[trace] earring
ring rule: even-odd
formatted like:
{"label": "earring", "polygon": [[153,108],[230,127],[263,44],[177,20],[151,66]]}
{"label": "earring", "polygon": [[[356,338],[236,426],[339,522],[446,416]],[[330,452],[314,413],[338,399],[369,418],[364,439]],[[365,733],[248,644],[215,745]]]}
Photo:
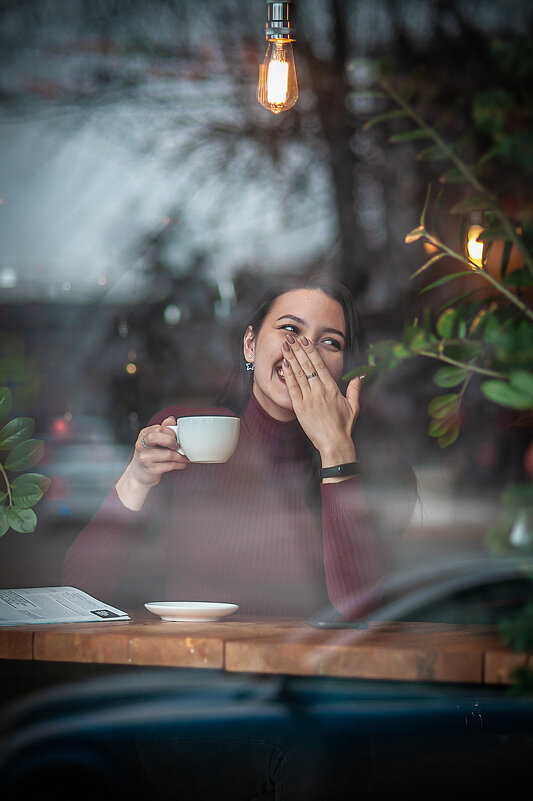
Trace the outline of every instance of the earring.
{"label": "earring", "polygon": [[[255,365],[253,361],[247,361],[245,362],[246,366],[246,370],[249,371],[254,371],[255,367]],[[251,359],[253,358],[253,354],[249,354],[249,359]]]}

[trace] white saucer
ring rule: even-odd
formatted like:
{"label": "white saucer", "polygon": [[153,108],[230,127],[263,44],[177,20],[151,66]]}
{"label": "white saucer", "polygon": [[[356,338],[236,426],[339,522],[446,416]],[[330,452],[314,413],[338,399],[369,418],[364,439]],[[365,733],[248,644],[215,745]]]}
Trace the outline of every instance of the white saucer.
{"label": "white saucer", "polygon": [[161,602],[152,602],[144,604],[146,609],[152,613],[160,616],[163,621],[176,622],[213,622],[232,614],[239,608],[237,604],[227,603],[198,602],[188,601],[163,601]]}

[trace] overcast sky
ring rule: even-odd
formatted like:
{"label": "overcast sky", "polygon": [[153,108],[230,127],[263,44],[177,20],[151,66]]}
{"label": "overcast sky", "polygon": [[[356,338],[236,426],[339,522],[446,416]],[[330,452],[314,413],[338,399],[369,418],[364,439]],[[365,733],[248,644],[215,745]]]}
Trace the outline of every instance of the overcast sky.
{"label": "overcast sky", "polygon": [[[280,186],[277,192],[275,176],[265,186],[264,179],[246,180],[237,174],[220,174],[216,168],[198,180],[200,166],[192,155],[185,163],[169,166],[164,132],[147,151],[119,138],[120,117],[127,112],[126,102],[84,113],[83,123],[60,112],[18,120],[4,111],[0,119],[2,154],[0,165],[0,242],[0,288],[5,298],[41,296],[43,289],[52,298],[69,291],[72,297],[100,294],[121,278],[121,288],[116,287],[114,296],[131,292],[132,285],[126,274],[142,270],[139,248],[141,238],[165,225],[167,216],[177,211],[180,221],[174,237],[169,237],[168,262],[178,272],[188,267],[190,254],[202,249],[210,251],[212,263],[207,267],[214,276],[229,276],[238,268],[252,264],[281,269],[289,251],[293,265],[324,247],[331,236],[331,210],[323,203],[327,193],[327,179],[318,167],[313,172],[314,191],[310,192],[304,209],[300,198],[296,226],[286,225],[288,211]],[[147,133],[150,129],[151,108],[145,110]],[[136,104],[136,125],[144,110]]]}

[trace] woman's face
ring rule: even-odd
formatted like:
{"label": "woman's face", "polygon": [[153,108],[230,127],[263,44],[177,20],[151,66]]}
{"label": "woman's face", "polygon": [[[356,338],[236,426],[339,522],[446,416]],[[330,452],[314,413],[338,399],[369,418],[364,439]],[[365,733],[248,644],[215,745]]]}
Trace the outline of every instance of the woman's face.
{"label": "woman's face", "polygon": [[282,421],[287,421],[295,418],[291,400],[284,380],[282,364],[283,358],[282,346],[288,333],[296,337],[304,336],[313,342],[333,378],[338,381],[343,374],[346,327],[343,311],[339,303],[319,289],[296,289],[280,295],[274,302],[258,332],[248,329],[244,337],[244,357],[246,361],[255,363],[253,394],[264,410],[273,418]]}

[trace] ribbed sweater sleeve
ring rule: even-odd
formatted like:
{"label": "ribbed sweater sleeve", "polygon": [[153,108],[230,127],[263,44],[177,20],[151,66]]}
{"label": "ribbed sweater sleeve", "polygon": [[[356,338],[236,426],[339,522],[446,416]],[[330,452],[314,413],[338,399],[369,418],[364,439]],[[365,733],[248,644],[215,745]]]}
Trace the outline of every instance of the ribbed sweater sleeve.
{"label": "ribbed sweater sleeve", "polygon": [[321,484],[324,561],[328,594],[331,602],[345,619],[356,619],[365,615],[374,607],[379,597],[379,587],[386,575],[389,561],[375,534],[366,502],[361,479],[356,477],[345,481]]}
{"label": "ribbed sweater sleeve", "polygon": [[[129,510],[122,504],[115,489],[111,491],[100,509],[78,536],[66,554],[63,566],[61,580],[63,584],[85,590],[99,599],[109,602],[122,577],[123,571],[134,546],[150,527],[162,508],[162,486],[156,486],[152,490],[141,512]],[[186,408],[175,406],[160,411],[149,421],[148,425],[160,423],[168,416],[178,417],[191,412]]]}

